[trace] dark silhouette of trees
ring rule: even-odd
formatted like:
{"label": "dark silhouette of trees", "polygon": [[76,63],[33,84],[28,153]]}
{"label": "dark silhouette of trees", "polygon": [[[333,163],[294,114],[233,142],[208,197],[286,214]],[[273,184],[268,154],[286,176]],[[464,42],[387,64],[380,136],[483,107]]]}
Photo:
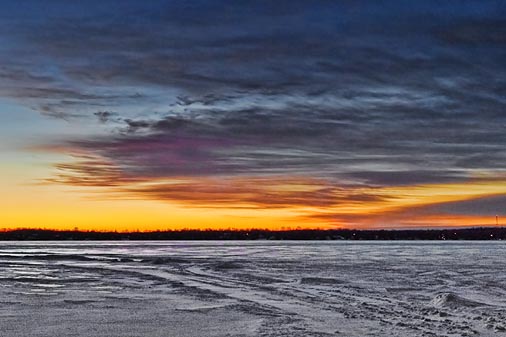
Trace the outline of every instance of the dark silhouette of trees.
{"label": "dark silhouette of trees", "polygon": [[194,230],[154,231],[144,232],[140,231],[130,232],[117,232],[81,231],[77,230],[69,231],[62,231],[38,229],[27,229],[5,230],[0,233],[0,240],[4,241],[25,240],[45,241],[54,240],[506,240],[506,227],[497,227],[487,228],[438,229],[416,230],[353,230],[347,229],[325,230],[283,230],[279,231],[261,230]]}

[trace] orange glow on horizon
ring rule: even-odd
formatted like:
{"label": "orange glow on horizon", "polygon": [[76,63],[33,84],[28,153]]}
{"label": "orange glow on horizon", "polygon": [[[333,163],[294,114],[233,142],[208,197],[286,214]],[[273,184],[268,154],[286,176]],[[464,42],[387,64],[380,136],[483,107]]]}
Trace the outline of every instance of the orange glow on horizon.
{"label": "orange glow on horizon", "polygon": [[93,230],[144,231],[174,229],[269,229],[273,230],[292,229],[372,228],[452,227],[494,225],[496,219],[478,215],[444,214],[430,210],[434,206],[506,194],[506,179],[500,180],[483,176],[459,183],[377,187],[339,186],[334,182],[302,176],[286,176],[243,177],[223,179],[204,177],[181,177],[169,179],[146,179],[139,181],[122,181],[106,186],[82,186],[78,184],[32,183],[49,176],[48,170],[37,167],[7,167],[2,170],[0,180],[4,188],[3,207],[0,219],[0,228],[32,228]]}
{"label": "orange glow on horizon", "polygon": [[[300,175],[242,176],[233,177],[185,176],[165,178],[139,177],[124,177],[115,165],[86,153],[77,153],[77,157],[67,155],[75,150],[67,147],[55,146],[29,149],[38,159],[31,162],[5,163],[0,170],[0,182],[3,189],[2,211],[0,215],[0,229],[19,228],[75,229],[90,230],[144,231],[174,229],[313,229],[354,228],[359,229],[488,226],[495,226],[495,216],[451,214],[432,208],[450,203],[456,203],[496,196],[506,195],[506,177],[490,172],[475,173],[474,179],[451,183],[407,185],[376,187],[357,185]],[[53,164],[70,158],[73,162],[61,166],[72,170],[70,175],[54,175]],[[80,155],[103,171],[93,171],[92,179],[80,170],[82,164]]]}

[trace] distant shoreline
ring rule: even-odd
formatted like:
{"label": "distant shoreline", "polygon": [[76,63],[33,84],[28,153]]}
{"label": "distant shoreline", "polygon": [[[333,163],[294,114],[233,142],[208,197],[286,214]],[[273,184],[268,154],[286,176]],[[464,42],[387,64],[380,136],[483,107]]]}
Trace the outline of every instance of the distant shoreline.
{"label": "distant shoreline", "polygon": [[183,240],[301,240],[506,240],[506,227],[482,227],[476,228],[408,230],[357,230],[347,229],[325,230],[280,230],[276,231],[264,230],[184,230],[137,232],[111,232],[89,231],[64,231],[37,229],[23,229],[7,230],[0,232],[0,241],[101,241],[130,240],[134,241],[149,240],[162,240],[166,241]]}

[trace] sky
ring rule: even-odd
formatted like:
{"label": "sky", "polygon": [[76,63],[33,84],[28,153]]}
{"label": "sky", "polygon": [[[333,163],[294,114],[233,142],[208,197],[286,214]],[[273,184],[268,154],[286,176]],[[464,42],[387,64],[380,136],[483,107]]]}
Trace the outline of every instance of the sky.
{"label": "sky", "polygon": [[258,228],[281,229],[314,228],[407,228],[487,226],[506,220],[506,5],[504,1],[364,1],[360,0],[274,1],[128,1],[3,0],[0,9],[0,228],[32,228],[118,230],[157,230],[191,228]]}

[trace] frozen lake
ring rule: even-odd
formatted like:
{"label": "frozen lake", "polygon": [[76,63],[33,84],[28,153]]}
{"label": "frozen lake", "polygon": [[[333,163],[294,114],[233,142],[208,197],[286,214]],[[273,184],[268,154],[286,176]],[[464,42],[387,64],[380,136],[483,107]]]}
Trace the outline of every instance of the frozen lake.
{"label": "frozen lake", "polygon": [[447,242],[356,242],[344,241],[308,242],[264,241],[190,242],[0,242],[0,335],[5,337],[136,336],[348,336],[506,336],[506,242]]}

